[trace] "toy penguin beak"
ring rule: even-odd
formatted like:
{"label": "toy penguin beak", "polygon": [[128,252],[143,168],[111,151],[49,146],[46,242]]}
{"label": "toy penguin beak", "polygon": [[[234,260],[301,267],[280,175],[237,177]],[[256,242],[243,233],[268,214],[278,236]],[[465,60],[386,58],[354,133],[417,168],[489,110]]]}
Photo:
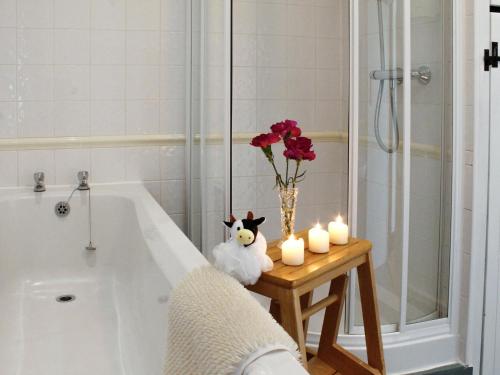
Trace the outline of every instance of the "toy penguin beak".
{"label": "toy penguin beak", "polygon": [[237,232],[236,237],[237,241],[242,245],[246,246],[252,244],[255,238],[253,232],[247,229],[241,229],[241,230]]}

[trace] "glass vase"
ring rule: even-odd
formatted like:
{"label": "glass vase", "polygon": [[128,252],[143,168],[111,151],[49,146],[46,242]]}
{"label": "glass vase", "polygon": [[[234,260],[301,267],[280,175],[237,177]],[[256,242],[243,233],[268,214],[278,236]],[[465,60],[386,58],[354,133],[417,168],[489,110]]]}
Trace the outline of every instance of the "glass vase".
{"label": "glass vase", "polygon": [[280,203],[281,217],[281,243],[287,240],[290,235],[294,233],[295,217],[297,204],[298,188],[281,188],[279,192]]}

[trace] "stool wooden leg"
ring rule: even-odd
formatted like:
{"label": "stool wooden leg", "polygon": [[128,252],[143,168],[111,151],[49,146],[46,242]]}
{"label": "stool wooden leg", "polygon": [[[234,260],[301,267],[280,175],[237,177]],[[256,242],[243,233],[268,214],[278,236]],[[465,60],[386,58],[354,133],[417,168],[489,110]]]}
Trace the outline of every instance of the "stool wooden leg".
{"label": "stool wooden leg", "polygon": [[[278,323],[281,324],[281,317],[279,301],[275,300],[271,300],[269,312]],[[312,302],[313,292],[312,291],[305,294],[300,297],[301,310],[310,307]],[[307,335],[309,319],[304,319],[304,331],[305,335]]]}
{"label": "stool wooden leg", "polygon": [[303,326],[302,317],[300,298],[296,290],[281,290],[279,301],[280,306],[281,322],[282,326],[297,343],[300,351],[304,367],[307,369],[307,359]]}
{"label": "stool wooden leg", "polygon": [[358,279],[363,318],[365,333],[365,337],[367,349],[368,364],[374,368],[378,369],[383,374],[385,374],[385,366],[383,354],[383,349],[380,328],[380,321],[377,303],[376,288],[371,253],[368,253],[366,262],[357,267]]}
{"label": "stool wooden leg", "polygon": [[[300,297],[301,312],[302,311],[311,306],[313,294],[313,291],[310,292],[305,294]],[[307,341],[307,336],[308,328],[309,318],[303,321],[303,324],[304,336]]]}
{"label": "stool wooden leg", "polygon": [[338,344],[337,339],[342,313],[342,309],[345,298],[348,276],[345,274],[332,280],[330,288],[330,295],[335,294],[340,298],[334,303],[326,308],[324,321],[318,351],[318,358],[325,363],[344,375],[367,375],[382,374],[378,369],[373,366],[371,367]]}
{"label": "stool wooden leg", "polygon": [[346,274],[344,274],[331,281],[330,286],[329,295],[337,295],[338,297],[337,301],[326,308],[324,317],[322,330],[318,350],[318,357],[328,363],[332,357],[332,350],[331,352],[332,345],[336,343],[340,324],[342,316],[342,309],[346,291],[348,278]]}

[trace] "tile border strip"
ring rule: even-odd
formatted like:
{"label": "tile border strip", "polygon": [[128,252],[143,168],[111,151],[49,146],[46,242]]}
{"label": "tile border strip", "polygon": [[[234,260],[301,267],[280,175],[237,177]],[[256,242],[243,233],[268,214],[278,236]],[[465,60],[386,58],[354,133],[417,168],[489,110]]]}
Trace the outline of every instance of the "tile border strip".
{"label": "tile border strip", "polygon": [[[167,135],[155,134],[149,135],[98,136],[60,137],[34,138],[18,138],[0,139],[0,151],[38,150],[49,149],[105,148],[128,147],[164,146],[183,145],[187,142],[184,134],[169,134]],[[312,138],[314,142],[334,142],[347,144],[348,140],[348,132],[305,132],[304,135]],[[434,158],[440,158],[441,154],[440,146],[412,143],[412,155]],[[234,144],[247,144],[258,133],[235,133],[232,138]],[[224,143],[222,134],[208,134],[206,140],[207,144],[215,145]],[[360,137],[360,144],[376,147],[376,143],[373,137]],[[199,133],[194,136],[194,144],[198,144],[200,139]]]}

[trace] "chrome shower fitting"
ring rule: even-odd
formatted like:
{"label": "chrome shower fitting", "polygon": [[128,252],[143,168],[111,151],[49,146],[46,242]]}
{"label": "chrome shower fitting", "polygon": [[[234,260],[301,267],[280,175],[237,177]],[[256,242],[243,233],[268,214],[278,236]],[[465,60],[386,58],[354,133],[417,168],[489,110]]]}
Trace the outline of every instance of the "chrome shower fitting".
{"label": "chrome shower fitting", "polygon": [[429,84],[432,78],[432,72],[431,70],[428,66],[424,65],[419,67],[417,70],[412,70],[411,75],[412,79],[416,79],[421,83],[426,85]]}
{"label": "chrome shower fitting", "polygon": [[399,83],[397,84],[402,84],[403,80],[403,71],[400,67],[395,69],[385,70],[377,70],[371,71],[369,75],[372,80],[383,81],[396,81]]}
{"label": "chrome shower fitting", "polygon": [[[370,72],[370,77],[372,80],[385,81],[397,81],[398,84],[402,84],[404,76],[403,70],[400,67],[395,69],[385,70],[375,70]],[[411,70],[411,78],[417,80],[421,83],[426,85],[429,84],[432,78],[432,73],[429,67],[424,65],[415,70]]]}
{"label": "chrome shower fitting", "polygon": [[[386,2],[388,6],[393,7],[393,0],[377,0],[377,5],[380,63],[380,70],[376,70],[369,73],[370,79],[379,81],[378,93],[377,96],[374,117],[374,131],[376,140],[380,148],[388,154],[392,154],[398,151],[400,138],[399,129],[396,91],[397,85],[403,83],[404,75],[402,68],[386,68],[384,25],[384,18],[383,14],[382,3]],[[388,83],[389,97],[388,110],[389,122],[391,137],[386,141],[381,134],[380,127],[383,99],[386,87],[386,80]],[[418,79],[422,84],[427,84],[431,81],[432,75],[430,68],[426,66],[421,66],[416,70],[412,70],[411,75],[412,79]]]}
{"label": "chrome shower fitting", "polygon": [[45,183],[44,178],[45,180],[44,172],[35,172],[34,175],[35,186],[34,187],[34,192],[42,192],[46,191]]}

